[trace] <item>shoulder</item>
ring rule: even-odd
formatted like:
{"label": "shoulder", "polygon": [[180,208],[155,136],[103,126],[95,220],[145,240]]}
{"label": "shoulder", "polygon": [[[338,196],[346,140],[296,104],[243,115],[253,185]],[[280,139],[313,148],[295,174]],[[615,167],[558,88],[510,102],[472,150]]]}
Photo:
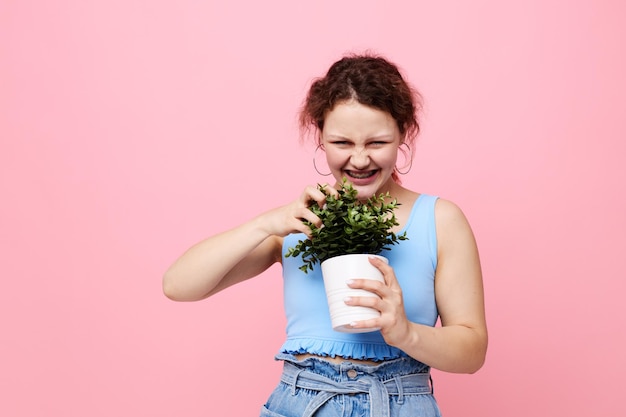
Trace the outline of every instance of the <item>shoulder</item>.
{"label": "shoulder", "polygon": [[474,242],[473,232],[465,215],[459,206],[453,202],[445,199],[440,198],[436,200],[435,209],[435,220],[439,249],[460,244],[469,244],[473,246]]}
{"label": "shoulder", "polygon": [[447,223],[447,222],[463,220],[465,219],[465,215],[457,204],[449,200],[441,198],[437,198],[435,205],[435,212],[437,219],[443,222]]}

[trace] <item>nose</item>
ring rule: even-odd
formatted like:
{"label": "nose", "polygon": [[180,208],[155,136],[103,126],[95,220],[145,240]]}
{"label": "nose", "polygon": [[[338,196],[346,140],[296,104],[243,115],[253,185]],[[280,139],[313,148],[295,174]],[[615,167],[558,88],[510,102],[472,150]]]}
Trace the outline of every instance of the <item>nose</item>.
{"label": "nose", "polygon": [[369,153],[363,148],[356,149],[351,153],[350,161],[353,166],[358,169],[367,167],[369,164]]}

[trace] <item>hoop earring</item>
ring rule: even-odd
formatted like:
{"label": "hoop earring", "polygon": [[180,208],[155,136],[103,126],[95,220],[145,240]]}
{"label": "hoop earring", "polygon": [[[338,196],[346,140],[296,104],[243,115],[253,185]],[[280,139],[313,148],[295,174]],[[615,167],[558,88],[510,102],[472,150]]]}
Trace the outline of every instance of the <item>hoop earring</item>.
{"label": "hoop earring", "polygon": [[408,152],[409,162],[408,167],[405,171],[401,171],[397,166],[395,168],[396,172],[397,172],[402,175],[405,175],[409,173],[412,167],[413,157],[413,153],[411,147],[406,143],[402,143],[399,148],[403,146],[403,144],[406,148],[406,152],[405,150],[400,150],[406,155]]}
{"label": "hoop earring", "polygon": [[322,148],[322,144],[318,145],[314,152],[313,162],[314,168],[319,175],[324,176],[328,176],[332,174],[332,172],[324,173],[320,172],[317,166],[316,159],[317,154],[318,150]]}

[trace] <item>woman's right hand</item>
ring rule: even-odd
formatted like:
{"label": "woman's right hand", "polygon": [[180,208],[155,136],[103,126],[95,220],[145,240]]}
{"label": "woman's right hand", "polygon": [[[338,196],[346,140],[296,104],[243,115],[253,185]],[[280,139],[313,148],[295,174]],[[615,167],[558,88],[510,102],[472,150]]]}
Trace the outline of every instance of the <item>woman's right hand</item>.
{"label": "woman's right hand", "polygon": [[[307,186],[299,197],[287,205],[276,208],[261,215],[262,219],[262,223],[266,225],[266,231],[268,234],[283,237],[291,233],[295,233],[300,232],[310,236],[311,230],[304,221],[308,221],[318,227],[322,226],[320,218],[310,210],[310,206],[315,202],[321,207],[326,203],[326,194],[314,186]],[[336,196],[338,194],[337,190],[328,184],[324,184],[324,189],[329,193]]]}

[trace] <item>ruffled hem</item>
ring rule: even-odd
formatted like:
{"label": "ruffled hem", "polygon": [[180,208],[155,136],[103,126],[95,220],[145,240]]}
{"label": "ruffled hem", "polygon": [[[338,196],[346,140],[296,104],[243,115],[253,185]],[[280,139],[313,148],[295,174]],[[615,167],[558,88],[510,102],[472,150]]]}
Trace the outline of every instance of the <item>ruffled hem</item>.
{"label": "ruffled hem", "polygon": [[307,353],[317,355],[324,357],[334,357],[339,356],[350,359],[379,361],[395,359],[408,356],[401,350],[383,343],[355,343],[325,339],[293,338],[285,341],[281,348],[280,352],[294,355]]}

